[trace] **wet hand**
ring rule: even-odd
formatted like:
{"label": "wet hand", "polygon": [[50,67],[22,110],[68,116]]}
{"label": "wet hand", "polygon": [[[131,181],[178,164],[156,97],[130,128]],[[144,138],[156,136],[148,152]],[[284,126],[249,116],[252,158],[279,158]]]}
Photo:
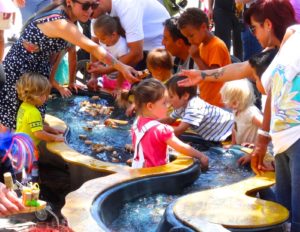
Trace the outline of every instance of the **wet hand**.
{"label": "wet hand", "polygon": [[87,86],[82,84],[73,83],[69,83],[68,88],[71,90],[75,91],[76,95],[78,93],[78,89],[79,89],[83,90],[87,88]]}
{"label": "wet hand", "polygon": [[245,154],[245,155],[238,159],[237,163],[239,164],[237,165],[242,165],[243,166],[251,162],[251,155],[249,154]]}
{"label": "wet hand", "polygon": [[61,96],[64,98],[72,96],[72,92],[67,88],[63,87],[59,87],[58,90]]}

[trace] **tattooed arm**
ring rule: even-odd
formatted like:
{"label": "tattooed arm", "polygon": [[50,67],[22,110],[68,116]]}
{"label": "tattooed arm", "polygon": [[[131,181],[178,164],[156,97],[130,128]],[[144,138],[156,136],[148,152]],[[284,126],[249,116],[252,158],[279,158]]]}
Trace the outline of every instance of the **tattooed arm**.
{"label": "tattooed arm", "polygon": [[221,68],[209,70],[184,70],[178,74],[180,75],[187,76],[187,78],[186,79],[179,82],[177,83],[181,86],[192,86],[197,84],[202,81],[224,82],[246,78],[246,77],[255,79],[253,70],[248,61],[245,61],[245,62],[230,64]]}

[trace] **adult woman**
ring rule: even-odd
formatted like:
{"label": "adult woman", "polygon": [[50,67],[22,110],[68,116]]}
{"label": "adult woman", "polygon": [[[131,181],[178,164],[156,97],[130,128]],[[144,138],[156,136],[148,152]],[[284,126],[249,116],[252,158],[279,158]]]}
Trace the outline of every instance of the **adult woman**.
{"label": "adult woman", "polygon": [[[251,6],[245,14],[245,22],[250,25],[251,30],[258,40],[262,47],[268,49],[268,48],[279,47],[285,32],[288,27],[296,23],[294,9],[288,0],[259,0],[254,3]],[[193,85],[198,83],[201,81],[228,81],[240,79],[247,77],[255,81],[259,80],[255,76],[249,62],[245,60],[245,62],[231,64],[215,70],[184,70],[181,74],[188,77],[186,80],[181,82],[182,85]]]}
{"label": "adult woman", "polygon": [[[259,0],[252,4],[245,16],[245,21],[249,24],[252,31],[263,48],[279,47],[285,32],[288,27],[296,23],[295,14],[294,10],[291,4],[288,0]],[[265,90],[261,85],[260,79],[254,71],[250,62],[246,60],[245,62],[228,65],[219,69],[206,71],[192,70],[185,70],[180,74],[188,76],[188,78],[180,83],[181,85],[186,86],[197,84],[201,81],[228,81],[240,79],[247,77],[253,79],[261,93],[265,94]],[[266,150],[269,138],[264,137],[263,132],[270,130],[270,116],[271,118],[270,110],[271,106],[270,99],[270,94],[267,97],[264,114],[264,120],[261,133],[258,135],[255,150],[253,154],[254,157],[259,156],[266,153]],[[259,162],[255,159],[252,159],[252,165],[257,166],[256,162]],[[258,168],[253,171],[259,172]],[[265,168],[261,164],[261,169]]]}
{"label": "adult woman", "polygon": [[[27,72],[36,72],[45,76],[49,76],[51,69],[50,59],[53,59],[58,53],[67,49],[72,44],[79,46],[106,64],[111,65],[122,73],[128,80],[136,80],[132,75],[134,69],[120,62],[108,53],[104,49],[93,42],[86,37],[80,32],[75,24],[76,21],[86,22],[90,17],[93,12],[98,6],[98,2],[94,0],[63,0],[59,2],[56,1],[28,22],[25,26],[18,41],[12,46],[3,63],[6,75],[6,82],[0,94],[0,123],[9,128],[15,128],[16,123],[15,120],[16,114],[19,104],[16,93],[15,84],[21,75]],[[75,81],[71,79],[69,87],[76,88]],[[44,113],[44,107],[40,110]],[[55,62],[60,62],[57,58]]]}

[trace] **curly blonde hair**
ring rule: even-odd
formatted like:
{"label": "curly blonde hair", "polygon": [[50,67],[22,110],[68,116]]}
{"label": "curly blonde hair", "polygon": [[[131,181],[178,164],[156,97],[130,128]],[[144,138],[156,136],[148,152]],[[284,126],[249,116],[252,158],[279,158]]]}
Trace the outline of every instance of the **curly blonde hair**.
{"label": "curly blonde hair", "polygon": [[48,79],[44,76],[40,74],[36,73],[24,73],[17,82],[16,84],[16,88],[18,95],[18,97],[21,101],[29,103],[35,105],[39,102],[40,97],[46,95],[47,97],[50,93],[51,87],[51,85]]}
{"label": "curly blonde hair", "polygon": [[255,98],[253,87],[249,80],[247,79],[240,79],[242,80],[238,80],[226,82],[220,91],[224,104],[226,105],[235,101],[238,103],[238,110],[241,111],[245,110],[245,109],[254,104]]}

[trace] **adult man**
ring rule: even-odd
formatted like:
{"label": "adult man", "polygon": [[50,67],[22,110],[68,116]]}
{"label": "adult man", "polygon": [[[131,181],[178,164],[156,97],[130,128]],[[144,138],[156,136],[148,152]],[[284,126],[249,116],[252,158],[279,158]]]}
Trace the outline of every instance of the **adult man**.
{"label": "adult man", "polygon": [[171,55],[175,57],[174,61],[174,65],[173,72],[175,73],[179,72],[183,69],[198,69],[197,65],[191,57],[189,53],[190,45],[187,38],[183,36],[177,26],[177,22],[178,18],[177,17],[173,17],[169,19],[167,19],[164,23],[163,38],[162,43],[165,47],[165,48]]}
{"label": "adult man", "polygon": [[141,70],[145,68],[145,59],[148,51],[161,46],[163,27],[163,23],[170,15],[163,5],[158,0],[100,0],[99,7],[94,12],[93,17],[96,18],[102,14],[109,13],[110,15],[119,17],[122,26],[126,34],[126,39],[129,50],[129,52],[120,59],[123,62],[130,65],[135,66],[136,69]]}

